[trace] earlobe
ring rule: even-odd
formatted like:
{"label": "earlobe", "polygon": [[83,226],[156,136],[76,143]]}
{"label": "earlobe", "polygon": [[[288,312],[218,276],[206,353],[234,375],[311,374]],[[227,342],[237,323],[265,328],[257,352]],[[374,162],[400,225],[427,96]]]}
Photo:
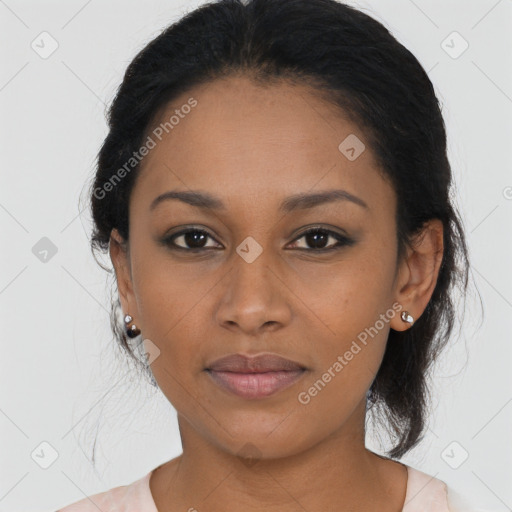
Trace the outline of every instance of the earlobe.
{"label": "earlobe", "polygon": [[397,288],[396,301],[400,303],[404,309],[398,317],[393,319],[390,327],[398,331],[409,329],[425,310],[436,286],[443,255],[443,225],[440,219],[432,219],[426,223],[411,245],[405,258],[399,275],[405,277],[397,279]]}

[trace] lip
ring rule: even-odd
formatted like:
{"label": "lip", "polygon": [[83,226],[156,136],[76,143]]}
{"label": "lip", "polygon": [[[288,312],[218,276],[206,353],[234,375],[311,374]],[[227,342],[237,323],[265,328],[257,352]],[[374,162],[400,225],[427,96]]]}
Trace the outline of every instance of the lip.
{"label": "lip", "polygon": [[206,370],[237,372],[238,373],[258,373],[276,371],[288,371],[303,370],[307,368],[294,360],[287,359],[272,353],[266,353],[255,355],[247,355],[236,353],[218,359],[207,365]]}
{"label": "lip", "polygon": [[258,399],[272,395],[291,386],[301,378],[308,368],[295,361],[281,357],[276,354],[262,354],[254,356],[248,356],[241,354],[232,354],[216,360],[204,369],[209,374],[213,381],[223,389],[246,399]]}

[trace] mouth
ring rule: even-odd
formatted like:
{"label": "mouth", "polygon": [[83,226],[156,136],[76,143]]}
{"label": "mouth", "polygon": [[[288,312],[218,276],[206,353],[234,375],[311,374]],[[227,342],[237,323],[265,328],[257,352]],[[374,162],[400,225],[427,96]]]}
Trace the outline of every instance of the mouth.
{"label": "mouth", "polygon": [[205,368],[215,384],[227,391],[245,399],[258,399],[270,396],[293,385],[305,374],[307,368],[299,363],[273,354],[264,354],[256,356],[247,356],[240,354],[233,354],[215,361]]}

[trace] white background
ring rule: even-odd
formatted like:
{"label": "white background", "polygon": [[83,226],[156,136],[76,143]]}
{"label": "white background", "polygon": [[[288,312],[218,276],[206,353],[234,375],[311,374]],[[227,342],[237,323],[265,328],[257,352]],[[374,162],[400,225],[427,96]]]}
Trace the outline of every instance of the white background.
{"label": "white background", "polygon": [[[106,133],[104,111],[134,54],[165,27],[202,2],[192,1],[69,0],[65,2],[0,0],[1,65],[0,70],[1,154],[0,221],[2,240],[0,284],[1,356],[0,423],[0,511],[51,511],[91,494],[133,481],[181,452],[174,410],[164,398],[148,394],[146,386],[121,380],[127,369],[112,340],[108,318],[110,281],[94,261],[89,250],[90,217],[80,200],[93,173],[95,156]],[[428,72],[442,103],[448,131],[450,156],[458,187],[457,200],[467,229],[474,279],[484,305],[482,316],[476,291],[468,302],[468,312],[435,376],[434,408],[429,432],[422,444],[406,456],[403,461],[440,479],[490,510],[503,511],[512,508],[512,385],[510,375],[512,318],[512,180],[510,147],[512,139],[512,4],[511,0],[448,1],[376,0],[369,2],[349,2],[381,21],[417,57]],[[31,47],[31,42],[47,30],[60,46],[48,59],[42,59]],[[42,469],[30,456],[45,441],[55,448],[59,457],[48,469]],[[455,60],[440,45],[455,30],[469,43],[469,48]],[[50,238],[58,252],[44,264],[31,251],[42,237]],[[458,443],[451,455],[460,458],[461,446],[470,456],[458,469],[452,469],[440,455],[453,440]],[[88,458],[98,432],[96,472]]]}

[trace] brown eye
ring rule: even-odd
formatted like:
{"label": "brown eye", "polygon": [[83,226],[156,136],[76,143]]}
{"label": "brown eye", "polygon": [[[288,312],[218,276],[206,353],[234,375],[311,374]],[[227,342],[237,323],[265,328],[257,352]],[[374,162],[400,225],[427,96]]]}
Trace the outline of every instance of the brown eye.
{"label": "brown eye", "polygon": [[[352,239],[331,230],[323,228],[313,228],[304,232],[300,237],[296,238],[292,246],[294,248],[311,252],[327,252],[332,250],[336,250],[344,246],[349,246],[355,243]],[[200,252],[207,249],[218,249],[219,245],[207,245],[208,239],[215,240],[208,232],[200,229],[190,228],[164,238],[161,243],[175,250],[181,250],[189,252]],[[299,246],[297,241],[304,238],[305,246]]]}
{"label": "brown eye", "polygon": [[[212,248],[212,246],[207,246],[206,242],[209,237],[213,240],[209,233],[203,230],[195,229],[188,229],[172,235],[164,240],[166,244],[173,248],[193,251],[194,250],[198,250]],[[175,242],[180,239],[180,243]]]}
{"label": "brown eye", "polygon": [[[354,241],[340,234],[333,231],[321,228],[314,228],[305,232],[299,237],[298,237],[294,243],[303,238],[307,247],[297,247],[296,244],[294,248],[296,248],[308,250],[310,248],[319,252],[333,250],[346,245],[352,245]],[[329,240],[337,242],[333,246],[329,247]]]}

